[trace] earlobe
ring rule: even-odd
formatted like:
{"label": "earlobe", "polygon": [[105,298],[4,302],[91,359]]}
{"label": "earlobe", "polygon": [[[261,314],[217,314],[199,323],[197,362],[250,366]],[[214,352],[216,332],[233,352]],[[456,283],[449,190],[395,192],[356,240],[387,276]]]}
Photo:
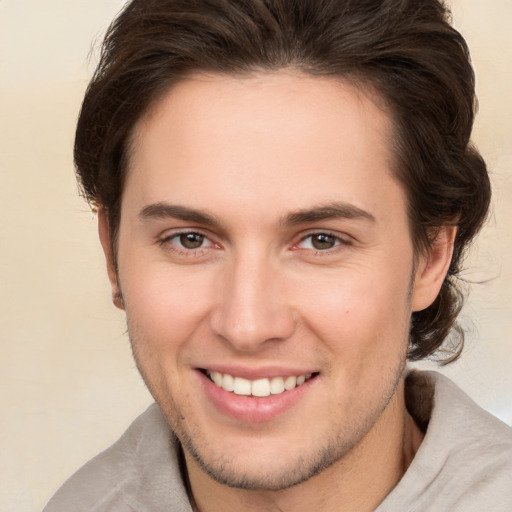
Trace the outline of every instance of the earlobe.
{"label": "earlobe", "polygon": [[426,309],[434,302],[441,288],[451,263],[455,238],[457,230],[456,226],[447,225],[442,227],[439,231],[430,249],[426,255],[421,258],[416,273],[412,296],[412,311],[420,311]]}
{"label": "earlobe", "polygon": [[107,212],[105,208],[101,207],[98,210],[98,233],[105,257],[107,268],[108,277],[111,285],[112,295],[112,300],[115,306],[124,311],[124,303],[118,281],[117,268],[114,255],[112,253],[110,229]]}

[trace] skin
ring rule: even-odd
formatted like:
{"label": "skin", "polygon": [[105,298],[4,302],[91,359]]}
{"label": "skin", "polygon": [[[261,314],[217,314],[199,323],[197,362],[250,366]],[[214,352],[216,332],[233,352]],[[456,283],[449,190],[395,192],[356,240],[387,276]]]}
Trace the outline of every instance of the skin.
{"label": "skin", "polygon": [[[197,510],[324,510],[373,510],[400,480],[423,437],[404,407],[404,373],[411,313],[431,305],[441,287],[451,256],[454,228],[442,229],[430,254],[415,255],[408,225],[405,191],[391,173],[392,159],[388,139],[392,133],[392,121],[374,98],[341,81],[308,77],[292,70],[241,77],[197,75],[174,86],[136,126],[128,173],[123,194],[116,269],[110,250],[106,211],[100,210],[99,227],[113,292],[119,306],[125,309],[135,359],[146,383],[183,445],[192,499]],[[292,369],[316,373],[290,408],[266,421],[245,421],[227,415],[212,402],[205,390],[210,383],[199,370],[219,366],[242,372],[280,373]],[[183,233],[190,233],[198,248],[183,246]]]}

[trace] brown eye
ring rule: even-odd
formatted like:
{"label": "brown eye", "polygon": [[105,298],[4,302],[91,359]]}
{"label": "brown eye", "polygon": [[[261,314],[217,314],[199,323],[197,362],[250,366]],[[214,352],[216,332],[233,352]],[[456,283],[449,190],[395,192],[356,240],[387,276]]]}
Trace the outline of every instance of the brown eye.
{"label": "brown eye", "polygon": [[200,248],[203,244],[205,236],[197,233],[184,233],[179,236],[179,241],[182,246],[187,249],[195,249]]}
{"label": "brown eye", "polygon": [[311,243],[314,249],[319,250],[327,250],[333,248],[337,243],[337,238],[328,234],[321,233],[317,234],[311,235]]}

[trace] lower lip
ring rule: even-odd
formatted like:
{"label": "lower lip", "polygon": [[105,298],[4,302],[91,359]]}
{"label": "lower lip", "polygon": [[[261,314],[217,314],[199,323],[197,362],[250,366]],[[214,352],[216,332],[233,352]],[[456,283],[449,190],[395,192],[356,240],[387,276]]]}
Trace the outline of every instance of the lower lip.
{"label": "lower lip", "polygon": [[278,394],[265,397],[258,397],[239,395],[220,388],[208,377],[202,372],[198,370],[202,385],[208,398],[222,414],[243,422],[254,423],[261,423],[270,421],[278,417],[298,403],[304,395],[311,387],[319,376],[313,377],[301,385],[291,390]]}

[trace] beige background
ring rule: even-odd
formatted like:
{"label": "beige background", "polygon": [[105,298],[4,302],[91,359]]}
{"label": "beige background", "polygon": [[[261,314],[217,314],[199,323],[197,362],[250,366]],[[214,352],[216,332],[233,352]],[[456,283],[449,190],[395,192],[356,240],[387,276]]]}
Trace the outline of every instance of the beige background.
{"label": "beige background", "polygon": [[[2,338],[0,362],[0,512],[26,512],[40,510],[53,491],[73,470],[117,438],[135,415],[142,411],[151,400],[139,378],[131,358],[122,316],[111,305],[102,256],[97,242],[95,218],[76,193],[72,163],[73,130],[82,95],[96,59],[86,60],[93,40],[98,39],[123,1],[107,0],[0,0],[0,330]],[[471,329],[465,357],[446,371],[479,403],[512,425],[512,219],[512,40],[511,36],[512,0],[457,0],[453,2],[455,22],[469,40],[477,73],[481,108],[474,137],[490,165],[495,194],[494,213],[468,263],[466,278],[489,281],[473,287],[473,297],[464,312],[464,321]]]}

